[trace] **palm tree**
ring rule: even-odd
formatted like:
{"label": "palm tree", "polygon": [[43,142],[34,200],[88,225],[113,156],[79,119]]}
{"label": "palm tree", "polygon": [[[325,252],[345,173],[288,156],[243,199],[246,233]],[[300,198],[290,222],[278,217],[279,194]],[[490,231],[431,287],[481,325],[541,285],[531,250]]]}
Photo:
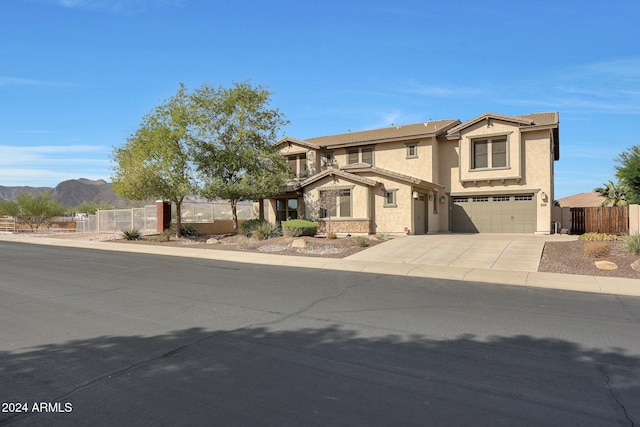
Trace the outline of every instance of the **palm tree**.
{"label": "palm tree", "polygon": [[604,187],[599,187],[592,190],[597,193],[606,199],[601,203],[601,206],[606,206],[610,204],[613,206],[624,206],[628,204],[626,200],[627,196],[627,189],[625,185],[621,183],[616,184],[611,181],[608,183],[604,184]]}

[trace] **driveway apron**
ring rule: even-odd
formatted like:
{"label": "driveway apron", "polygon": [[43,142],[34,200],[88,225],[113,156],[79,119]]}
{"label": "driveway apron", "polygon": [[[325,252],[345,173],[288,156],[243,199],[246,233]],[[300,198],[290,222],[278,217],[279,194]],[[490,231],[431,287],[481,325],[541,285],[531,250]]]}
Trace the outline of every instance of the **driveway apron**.
{"label": "driveway apron", "polygon": [[375,262],[389,262],[444,266],[521,271],[537,271],[542,254],[545,241],[552,240],[561,240],[565,236],[502,234],[439,234],[433,235],[410,236],[395,238],[353,255],[346,259]]}

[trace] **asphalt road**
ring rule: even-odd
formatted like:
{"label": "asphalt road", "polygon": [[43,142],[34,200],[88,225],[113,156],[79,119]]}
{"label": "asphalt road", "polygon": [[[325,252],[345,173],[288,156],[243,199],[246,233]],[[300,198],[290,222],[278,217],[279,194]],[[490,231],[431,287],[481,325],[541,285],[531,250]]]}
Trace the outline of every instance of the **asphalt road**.
{"label": "asphalt road", "polygon": [[640,298],[323,270],[259,266],[216,261],[0,242],[0,425],[225,425],[344,426],[371,425],[639,426],[640,422]]}

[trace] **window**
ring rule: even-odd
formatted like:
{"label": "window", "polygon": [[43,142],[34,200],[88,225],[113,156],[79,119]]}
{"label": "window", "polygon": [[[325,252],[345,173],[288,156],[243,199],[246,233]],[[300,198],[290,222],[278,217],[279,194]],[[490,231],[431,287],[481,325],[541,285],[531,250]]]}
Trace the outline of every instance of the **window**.
{"label": "window", "polygon": [[373,165],[374,160],[373,155],[374,151],[373,147],[366,147],[360,148],[349,149],[347,153],[348,155],[348,164],[354,164],[359,162],[368,164]]}
{"label": "window", "polygon": [[503,136],[494,138],[476,140],[472,141],[472,169],[501,168],[508,166],[507,157],[507,138]]}
{"label": "window", "polygon": [[290,168],[293,174],[294,174],[294,178],[307,178],[307,169],[306,154],[298,154],[296,155],[287,156],[287,160]]}
{"label": "window", "polygon": [[472,200],[474,202],[488,202],[489,200],[489,198],[487,197],[473,197]]}
{"label": "window", "polygon": [[438,191],[435,191],[434,194],[433,213],[434,214],[438,214],[439,195]]}
{"label": "window", "polygon": [[409,158],[418,158],[417,145],[417,144],[413,143],[415,144],[407,144],[407,152],[406,157]]}
{"label": "window", "polygon": [[384,207],[397,207],[396,196],[397,189],[385,189],[383,193],[384,195]]}
{"label": "window", "polygon": [[332,167],[334,164],[334,156],[333,152],[325,152],[323,156],[323,163],[325,167]]}
{"label": "window", "polygon": [[279,222],[284,221],[290,219],[298,219],[298,198],[290,198],[286,199],[282,199],[276,199],[276,221]]}
{"label": "window", "polygon": [[515,197],[515,201],[529,201],[533,200],[533,196],[531,195],[518,195],[516,196]]}
{"label": "window", "polygon": [[468,198],[466,197],[454,197],[453,199],[453,203],[464,203],[468,202]]}
{"label": "window", "polygon": [[510,196],[494,196],[493,199],[494,202],[506,202],[510,201]]}
{"label": "window", "polygon": [[366,163],[370,165],[373,165],[373,149],[374,148],[371,147],[367,148],[362,148],[362,163]]}
{"label": "window", "polygon": [[321,210],[320,214],[322,218],[331,217],[351,217],[351,190],[347,189],[345,190],[321,190],[320,194]]}

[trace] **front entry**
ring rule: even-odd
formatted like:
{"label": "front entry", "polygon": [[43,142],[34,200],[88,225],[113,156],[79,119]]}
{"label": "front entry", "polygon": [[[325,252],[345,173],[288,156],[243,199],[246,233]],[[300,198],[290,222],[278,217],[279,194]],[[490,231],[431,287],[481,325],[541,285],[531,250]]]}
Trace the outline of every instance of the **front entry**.
{"label": "front entry", "polygon": [[427,234],[428,230],[428,199],[425,194],[421,193],[417,193],[417,198],[413,198],[413,234],[420,235]]}

